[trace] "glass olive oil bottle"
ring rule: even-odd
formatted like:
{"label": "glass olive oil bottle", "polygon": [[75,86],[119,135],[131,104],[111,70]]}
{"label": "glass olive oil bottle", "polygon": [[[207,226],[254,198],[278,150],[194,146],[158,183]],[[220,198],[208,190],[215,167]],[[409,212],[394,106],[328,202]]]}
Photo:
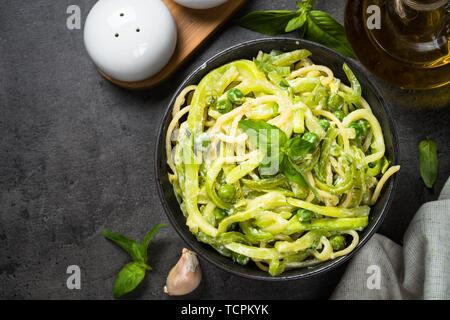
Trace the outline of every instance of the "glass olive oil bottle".
{"label": "glass olive oil bottle", "polygon": [[399,87],[407,89],[428,89],[450,84],[450,17],[448,0],[349,0],[346,7],[345,24],[348,39],[358,59],[371,71],[379,77]]}

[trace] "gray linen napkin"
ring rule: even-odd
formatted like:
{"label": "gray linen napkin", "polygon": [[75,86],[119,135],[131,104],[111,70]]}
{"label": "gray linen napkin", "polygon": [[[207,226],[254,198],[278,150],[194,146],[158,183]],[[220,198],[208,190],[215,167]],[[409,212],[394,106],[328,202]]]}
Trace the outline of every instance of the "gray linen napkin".
{"label": "gray linen napkin", "polygon": [[375,234],[364,247],[360,249],[350,262],[340,282],[331,296],[330,299],[450,299],[450,177],[446,183],[437,201],[429,202],[422,205],[411,222],[404,236],[403,248],[383,235]]}

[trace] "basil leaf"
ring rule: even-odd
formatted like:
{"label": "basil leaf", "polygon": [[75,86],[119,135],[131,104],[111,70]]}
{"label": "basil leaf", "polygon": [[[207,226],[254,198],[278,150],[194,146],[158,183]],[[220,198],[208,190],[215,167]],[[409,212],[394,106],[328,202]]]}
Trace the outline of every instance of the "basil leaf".
{"label": "basil leaf", "polygon": [[281,10],[275,10],[271,11],[258,11],[252,12],[234,21],[241,26],[256,32],[259,32],[268,35],[277,35],[285,33],[285,29],[290,20],[301,14],[297,11]]}
{"label": "basil leaf", "polygon": [[[258,120],[240,120],[238,124],[241,129],[248,134],[250,132],[249,138],[252,143],[256,146],[261,145],[261,142],[266,142],[270,146],[272,134],[271,133],[273,129],[278,136],[279,140],[277,143],[280,145],[284,145],[287,140],[286,134],[279,128],[264,121]],[[251,133],[251,131],[258,133],[257,135]]]}
{"label": "basil leaf", "polygon": [[419,153],[420,159],[420,173],[423,180],[427,188],[432,188],[436,181],[438,173],[438,163],[437,148],[435,143],[427,137],[426,140],[421,141],[418,146]]}
{"label": "basil leaf", "polygon": [[304,36],[306,36],[308,24],[306,23],[298,30],[299,33],[299,37],[301,38],[305,38],[303,39],[307,38]]}
{"label": "basil leaf", "polygon": [[141,248],[142,252],[141,253],[144,258],[144,262],[147,263],[148,259],[147,251],[149,243],[152,238],[157,231],[161,228],[165,226],[164,224],[158,224],[151,230],[147,233],[142,242]]}
{"label": "basil leaf", "polygon": [[[282,130],[275,126],[269,124],[264,121],[244,120],[240,120],[238,124],[241,129],[248,135],[250,141],[259,149],[264,152],[264,158],[260,166],[260,172],[265,175],[271,175],[275,174],[279,171],[279,167],[283,157],[282,153],[280,152],[280,148],[286,143],[287,139],[286,135]],[[273,140],[274,138],[278,140]]]}
{"label": "basil leaf", "polygon": [[346,36],[344,27],[335,20],[327,13],[320,11],[313,11],[311,10],[315,3],[315,0],[306,0],[302,2],[296,2],[296,6],[300,9],[298,11],[280,10],[252,12],[234,21],[241,26],[254,31],[269,35],[276,35],[295,30],[300,28],[300,37],[320,43],[333,49],[348,57],[355,58]]}
{"label": "basil leaf", "polygon": [[304,155],[314,148],[314,145],[310,142],[304,139],[299,135],[295,137],[288,140],[284,147],[284,151],[290,158],[296,162],[300,160]]}
{"label": "basil leaf", "polygon": [[319,199],[320,199],[320,197],[316,189],[310,184],[301,170],[294,162],[291,158],[287,157],[284,157],[282,165],[281,170],[284,175],[290,180],[304,187],[306,187],[310,189],[315,196]]}
{"label": "basil leaf", "polygon": [[300,172],[296,170],[292,163],[287,156],[283,160],[281,168],[281,172],[290,180],[304,187],[308,187],[306,180]]}
{"label": "basil leaf", "polygon": [[312,10],[308,13],[307,20],[307,28],[305,36],[306,39],[320,43],[329,47],[349,57],[353,58],[355,57],[351,49],[346,36],[344,28],[326,12]]}
{"label": "basil leaf", "polygon": [[115,283],[113,294],[114,298],[117,298],[135,289],[140,282],[144,279],[146,270],[140,263],[136,262],[131,262],[124,266],[117,276]]}
{"label": "basil leaf", "polygon": [[135,241],[124,236],[120,234],[112,232],[107,230],[103,230],[104,237],[114,242],[127,252],[131,256],[132,260],[137,262],[146,263],[145,257],[142,253],[142,248],[140,244]]}
{"label": "basil leaf", "polygon": [[300,11],[300,15],[294,18],[289,21],[285,28],[285,32],[290,32],[295,30],[301,27],[305,24],[307,16],[307,11],[302,8]]}

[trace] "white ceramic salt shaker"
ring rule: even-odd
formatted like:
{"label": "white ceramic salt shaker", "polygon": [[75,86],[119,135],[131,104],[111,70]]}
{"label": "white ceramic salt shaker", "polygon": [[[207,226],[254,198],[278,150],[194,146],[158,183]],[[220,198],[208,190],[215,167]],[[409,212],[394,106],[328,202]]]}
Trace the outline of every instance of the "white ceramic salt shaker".
{"label": "white ceramic salt shaker", "polygon": [[215,7],[220,5],[226,2],[228,0],[173,0],[177,3],[181,5],[189,8],[198,9],[207,9]]}
{"label": "white ceramic salt shaker", "polygon": [[176,25],[172,15],[166,5],[160,0],[99,0],[93,7],[87,17],[84,29],[84,41],[88,54],[99,69],[107,75],[117,80],[128,82],[145,80],[159,72],[169,61],[174,51],[177,37]]}

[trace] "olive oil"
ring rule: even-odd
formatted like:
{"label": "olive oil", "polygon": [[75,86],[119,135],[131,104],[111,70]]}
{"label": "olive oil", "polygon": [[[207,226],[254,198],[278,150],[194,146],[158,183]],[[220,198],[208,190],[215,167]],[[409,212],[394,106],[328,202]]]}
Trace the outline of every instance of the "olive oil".
{"label": "olive oil", "polygon": [[363,65],[379,77],[399,87],[407,89],[428,89],[443,86],[450,83],[450,15],[448,11],[448,0],[348,0],[345,17],[345,26],[348,39],[356,55]]}

